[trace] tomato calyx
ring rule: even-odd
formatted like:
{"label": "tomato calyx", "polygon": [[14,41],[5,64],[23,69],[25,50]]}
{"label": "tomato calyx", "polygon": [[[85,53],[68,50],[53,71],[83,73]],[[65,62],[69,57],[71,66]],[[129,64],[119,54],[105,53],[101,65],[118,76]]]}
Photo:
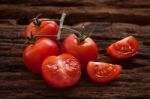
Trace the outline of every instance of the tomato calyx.
{"label": "tomato calyx", "polygon": [[32,35],[29,37],[27,37],[27,39],[25,43],[26,44],[35,44],[36,38],[33,34],[32,31],[30,34]]}
{"label": "tomato calyx", "polygon": [[85,25],[83,23],[82,27],[82,31],[78,32],[74,32],[74,34],[78,37],[76,38],[79,42],[83,42],[84,40],[92,35],[95,29],[94,27],[87,36],[85,33]]}
{"label": "tomato calyx", "polygon": [[81,42],[85,41],[86,38],[90,37],[95,29],[95,27],[87,36],[85,33],[85,29],[83,27],[83,31],[78,31],[74,29],[65,27],[62,28],[65,29],[66,29],[72,32],[73,32],[73,33],[76,37],[77,41]]}
{"label": "tomato calyx", "polygon": [[33,22],[36,27],[40,27],[41,23],[41,22],[38,18],[34,18],[33,21]]}
{"label": "tomato calyx", "polygon": [[36,27],[40,27],[41,23],[41,20],[40,22],[39,17],[42,15],[40,14],[38,15],[34,18],[32,19],[33,23]]}
{"label": "tomato calyx", "polygon": [[83,33],[73,33],[76,35],[76,39],[80,42],[82,42],[87,38],[89,37]]}

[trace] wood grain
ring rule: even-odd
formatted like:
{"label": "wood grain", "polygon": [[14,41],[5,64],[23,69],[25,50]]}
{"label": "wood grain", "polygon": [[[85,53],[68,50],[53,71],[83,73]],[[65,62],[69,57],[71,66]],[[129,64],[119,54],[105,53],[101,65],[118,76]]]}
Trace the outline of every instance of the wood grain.
{"label": "wood grain", "polygon": [[150,1],[148,0],[91,0],[81,0],[77,2],[76,1],[76,0],[50,0],[41,0],[43,1],[35,0],[1,0],[0,3],[0,14],[0,18],[4,19],[6,18],[10,18],[17,19],[18,24],[27,24],[30,20],[30,19],[34,17],[38,14],[42,13],[43,17],[58,18],[59,18],[61,14],[63,11],[67,13],[67,17],[66,24],[70,25],[74,25],[83,22],[91,21],[92,22],[125,22],[138,24],[142,25],[146,25],[150,23]]}
{"label": "wood grain", "polygon": [[146,0],[91,0],[93,1],[89,0],[81,0],[77,2],[76,0],[49,0],[51,1],[47,0],[41,0],[43,1],[35,0],[1,0],[0,3],[1,4],[18,4],[29,5],[34,6],[32,5],[38,6],[45,5],[43,6],[47,5],[52,6],[57,6],[61,7],[61,5],[64,6],[68,6],[66,7],[70,6],[72,7],[73,5],[78,6],[76,5],[81,6],[100,6],[98,5],[109,6],[107,5],[111,6],[115,6],[114,5],[118,7],[130,8],[134,8],[132,7],[136,8],[143,7],[143,8],[150,7],[150,1]]}
{"label": "wood grain", "polygon": [[[0,0],[0,65],[0,99],[65,99],[150,99],[150,38],[150,0],[77,0],[14,0]],[[25,40],[24,41],[23,35],[24,29],[29,22],[34,17],[38,14],[43,13],[42,17],[56,18],[60,18],[61,14],[63,11],[67,13],[67,16],[65,22],[66,26],[81,30],[81,25],[85,24],[86,32],[89,33],[94,28],[96,29],[91,37],[95,40],[99,48],[99,56],[98,61],[108,62],[121,65],[123,66],[123,70],[121,74],[117,79],[110,83],[106,84],[97,84],[91,81],[84,72],[79,83],[75,86],[71,88],[64,90],[59,90],[52,88],[46,84],[40,75],[33,74],[26,69],[22,60],[22,54],[24,49],[27,45],[24,44]],[[116,60],[108,55],[105,50],[110,44],[130,35],[135,36],[138,40],[140,45],[140,49],[138,54],[132,58],[125,61]],[[62,40],[71,32],[64,30]]]}
{"label": "wood grain", "polygon": [[[60,99],[80,99],[84,98],[89,99],[106,99],[110,98],[112,99],[121,98],[128,99],[132,98],[133,99],[140,98],[145,99],[150,97],[150,83],[149,85],[150,79],[149,77],[150,73],[150,63],[149,59],[150,55],[149,51],[150,45],[150,41],[149,39],[150,35],[149,30],[150,32],[150,25],[145,26],[141,26],[133,24],[121,23],[113,23],[115,24],[107,23],[91,23],[87,22],[89,23],[84,23],[88,33],[92,27],[96,29],[92,36],[92,37],[97,43],[100,49],[99,52],[99,57],[98,61],[102,61],[107,62],[119,64],[123,66],[123,71],[119,77],[114,81],[110,83],[106,84],[97,84],[91,81],[86,75],[86,73],[84,73],[79,83],[75,86],[66,90],[60,90],[54,89],[49,86],[43,81],[41,76],[35,75],[28,71],[25,67],[22,60],[22,52],[26,45],[24,44],[23,33],[25,26],[7,25],[0,25],[0,56],[1,54],[0,61],[0,86],[1,90],[0,91],[0,95],[1,99],[30,99],[28,98],[37,99],[49,98]],[[138,54],[134,57],[126,61],[120,61],[112,58],[106,54],[105,49],[109,44],[130,35],[134,35],[139,41],[140,45],[140,50]],[[76,29],[80,29],[82,24],[78,24],[78,25],[71,27]],[[70,32],[64,31],[63,38]]]}

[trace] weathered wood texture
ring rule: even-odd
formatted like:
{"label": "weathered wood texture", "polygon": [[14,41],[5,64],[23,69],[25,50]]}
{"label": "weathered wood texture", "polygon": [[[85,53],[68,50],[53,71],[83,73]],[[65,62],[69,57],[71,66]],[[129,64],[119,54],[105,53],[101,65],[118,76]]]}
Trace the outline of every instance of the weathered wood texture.
{"label": "weathered wood texture", "polygon": [[[150,36],[150,0],[82,0],[78,1],[74,0],[24,0],[0,0],[0,18],[4,20],[0,20],[0,99],[65,99],[149,99],[150,97]],[[119,77],[111,83],[105,84],[97,84],[93,82],[87,77],[86,73],[84,73],[79,83],[75,86],[66,90],[57,90],[50,87],[45,83],[40,75],[35,75],[28,71],[25,67],[22,60],[22,54],[25,47],[23,33],[25,25],[18,25],[21,24],[27,24],[31,18],[40,13],[43,13],[43,16],[48,17],[55,18],[59,18],[62,11],[65,11],[67,14],[66,22],[65,23],[73,28],[80,29],[82,24],[85,23],[86,25],[86,30],[89,31],[95,28],[95,30],[92,37],[96,42],[99,47],[99,56],[98,61],[101,61],[119,64],[123,66],[123,71]],[[124,61],[120,61],[112,58],[107,54],[105,50],[109,44],[130,35],[134,35],[139,41],[140,45],[140,50],[138,54],[132,58],[128,60]],[[63,38],[70,32],[64,31],[63,34]]]}
{"label": "weathered wood texture", "polygon": [[[0,91],[0,95],[1,99],[5,98],[20,99],[30,98],[34,99],[53,98],[64,98],[62,99],[69,98],[84,98],[88,99],[95,98],[93,99],[102,98],[122,98],[126,99],[131,98],[150,98],[150,61],[149,59],[150,55],[149,51],[150,45],[150,41],[149,39],[150,35],[149,30],[150,32],[150,25],[146,26],[140,26],[132,24],[118,23],[114,23],[112,27],[113,31],[111,31],[111,23],[90,23],[86,25],[86,29],[88,30],[92,28],[96,27],[96,30],[92,36],[92,37],[97,43],[100,49],[99,52],[99,59],[97,60],[108,62],[115,63],[123,65],[123,71],[119,77],[114,81],[108,84],[103,85],[94,83],[88,79],[88,77],[84,74],[78,84],[72,88],[65,90],[55,90],[50,87],[44,82],[40,76],[35,75],[31,73],[25,68],[21,58],[24,46],[24,42],[23,35],[24,26],[0,26],[0,54],[1,55],[0,60],[0,86],[1,90]],[[105,49],[108,45],[115,41],[130,35],[134,35],[139,41],[140,45],[140,49],[139,54],[132,58],[126,61],[119,61],[110,57],[106,54]],[[81,26],[79,25],[74,27],[77,28]],[[64,32],[64,35],[67,35],[67,32]]]}
{"label": "weathered wood texture", "polygon": [[31,18],[35,17],[37,14],[42,13],[44,17],[58,18],[63,11],[67,12],[67,17],[66,24],[72,25],[76,23],[89,21],[100,22],[127,22],[139,24],[149,24],[150,22],[150,1],[148,0],[78,0],[80,1],[72,0],[40,0],[42,1],[36,0],[0,0],[0,18],[13,18],[17,19],[18,23],[23,24],[27,24]]}

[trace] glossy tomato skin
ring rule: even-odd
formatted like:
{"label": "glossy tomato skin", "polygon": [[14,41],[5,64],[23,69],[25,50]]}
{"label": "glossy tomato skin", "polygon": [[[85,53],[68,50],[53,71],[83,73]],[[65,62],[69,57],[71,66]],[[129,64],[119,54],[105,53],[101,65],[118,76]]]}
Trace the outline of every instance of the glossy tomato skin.
{"label": "glossy tomato skin", "polygon": [[139,44],[137,40],[132,36],[128,36],[130,37],[127,37],[110,45],[107,49],[107,53],[113,57],[119,59],[127,59],[135,55],[135,53],[136,55],[139,49]]}
{"label": "glossy tomato skin", "polygon": [[25,64],[25,65],[28,69],[34,73],[39,73],[37,74],[41,73],[41,67],[43,60],[47,57],[51,55],[58,55],[59,53],[58,47],[57,46],[54,41],[50,40],[52,39],[45,38],[41,38],[39,39],[34,43],[36,44],[30,44],[29,47],[28,45],[24,51],[23,56],[23,60]]}
{"label": "glossy tomato skin", "polygon": [[76,57],[79,61],[81,65],[82,70],[86,70],[87,63],[90,61],[95,61],[97,59],[98,55],[98,49],[96,43],[90,38],[86,38],[83,42],[79,42],[76,38],[77,37],[73,34],[72,34],[68,36],[63,42],[61,47],[62,53],[68,53]]}
{"label": "glossy tomato skin", "polygon": [[80,64],[77,59],[73,56],[69,54],[62,54],[58,56],[50,56],[45,59],[42,65],[42,73],[43,77],[50,86],[61,89],[70,87],[76,84],[79,80],[81,75],[81,71]]}
{"label": "glossy tomato skin", "polygon": [[[39,19],[40,23],[41,22],[40,26],[37,26],[32,22],[26,27],[24,35],[26,39],[28,36],[30,39],[31,35],[31,31],[33,35],[57,35],[59,27],[57,23],[54,21],[49,19],[43,18]],[[55,42],[56,41],[56,37],[51,37],[51,40],[52,38]]]}
{"label": "glossy tomato skin", "polygon": [[96,62],[90,61],[88,64],[87,69],[87,73],[90,78],[95,82],[100,83],[106,83],[111,81],[118,77],[121,71],[122,71],[122,67],[120,65],[116,65],[102,62]]}

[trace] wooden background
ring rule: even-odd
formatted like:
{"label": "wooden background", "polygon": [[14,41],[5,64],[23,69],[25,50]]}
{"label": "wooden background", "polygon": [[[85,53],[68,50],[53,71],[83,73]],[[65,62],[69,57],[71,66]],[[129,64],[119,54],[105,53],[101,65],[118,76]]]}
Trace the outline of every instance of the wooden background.
{"label": "wooden background", "polygon": [[[0,65],[0,99],[65,99],[150,99],[150,0],[77,0],[13,0],[0,0]],[[89,79],[84,72],[81,79],[79,83],[75,86],[71,88],[64,90],[60,90],[54,89],[48,86],[43,80],[41,76],[33,74],[26,69],[22,61],[22,52],[26,45],[24,43],[23,32],[25,27],[33,17],[42,12],[43,17],[60,18],[61,14],[63,11],[67,13],[65,24],[70,27],[80,29],[82,24],[86,24],[86,30],[89,31],[93,28],[95,28],[94,35],[93,33],[92,37],[97,43],[99,47],[99,61],[101,61],[119,64],[123,66],[123,70],[120,76],[114,81],[110,83],[106,84],[97,84],[89,80]],[[114,59],[107,55],[105,49],[109,44],[130,35],[134,35],[139,41],[140,45],[140,50],[138,54],[132,58],[125,61],[121,61]],[[65,36],[70,32],[64,31],[63,35]]]}

